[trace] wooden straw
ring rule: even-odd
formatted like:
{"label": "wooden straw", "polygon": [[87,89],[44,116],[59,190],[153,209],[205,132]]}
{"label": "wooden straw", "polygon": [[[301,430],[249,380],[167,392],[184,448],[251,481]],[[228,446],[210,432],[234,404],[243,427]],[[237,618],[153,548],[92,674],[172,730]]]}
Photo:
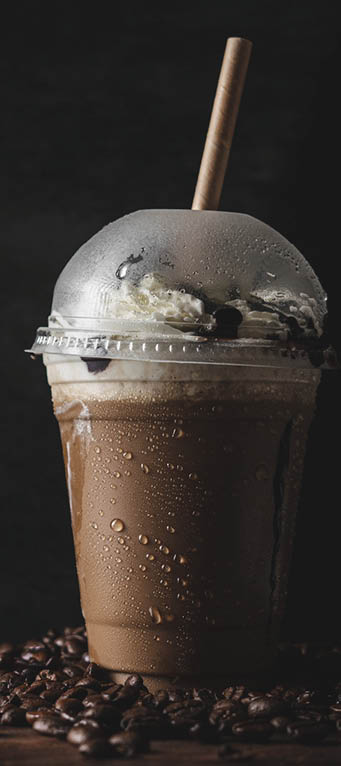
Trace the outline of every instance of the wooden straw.
{"label": "wooden straw", "polygon": [[193,210],[214,210],[218,208],[240,103],[250,56],[252,47],[252,43],[246,39],[230,37],[227,41],[205,144],[192,206]]}

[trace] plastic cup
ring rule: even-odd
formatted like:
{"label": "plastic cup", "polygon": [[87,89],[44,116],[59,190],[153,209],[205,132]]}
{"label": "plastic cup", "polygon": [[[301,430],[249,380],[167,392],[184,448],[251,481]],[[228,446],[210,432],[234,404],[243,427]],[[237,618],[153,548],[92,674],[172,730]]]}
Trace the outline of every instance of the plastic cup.
{"label": "plastic cup", "polygon": [[296,367],[286,358],[277,366],[179,364],[112,360],[104,371],[90,372],[85,360],[53,354],[44,356],[56,414],[60,426],[69,496],[82,607],[87,627],[90,659],[112,670],[117,680],[134,671],[142,674],[152,690],[177,681],[183,684],[219,684],[219,678],[235,674],[248,676],[271,667],[284,607],[307,433],[312,418],[320,372]]}

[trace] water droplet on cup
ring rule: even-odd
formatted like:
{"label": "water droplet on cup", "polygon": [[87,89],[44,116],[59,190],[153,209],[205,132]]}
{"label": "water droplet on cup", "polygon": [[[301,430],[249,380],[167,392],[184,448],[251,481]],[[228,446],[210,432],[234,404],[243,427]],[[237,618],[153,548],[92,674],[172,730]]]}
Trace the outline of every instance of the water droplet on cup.
{"label": "water droplet on cup", "polygon": [[147,568],[144,564],[140,564],[139,567],[141,570],[141,571],[145,572]]}
{"label": "water droplet on cup", "polygon": [[176,533],[175,532],[175,528],[173,526],[169,525],[167,525],[166,529],[168,529],[166,530],[172,534]]}
{"label": "water droplet on cup", "polygon": [[114,474],[115,478],[120,478],[121,475],[119,471],[114,471],[113,476]]}
{"label": "water droplet on cup", "polygon": [[96,530],[98,529],[98,524],[96,522],[92,522],[91,525],[92,528]]}
{"label": "water droplet on cup", "polygon": [[133,456],[131,452],[129,451],[127,452],[123,452],[123,457],[127,460],[131,460]]}
{"label": "water droplet on cup", "polygon": [[149,613],[151,617],[153,623],[158,624],[162,623],[162,617],[158,607],[152,606],[150,606],[148,610]]}
{"label": "water droplet on cup", "polygon": [[113,519],[110,524],[110,526],[115,532],[119,532],[123,531],[125,524],[124,526],[124,522],[120,519]]}
{"label": "water droplet on cup", "polygon": [[139,542],[143,545],[145,545],[149,543],[149,538],[144,534],[140,534],[138,538]]}
{"label": "water droplet on cup", "polygon": [[194,481],[198,480],[198,476],[197,473],[193,472],[194,473],[189,473],[189,478],[193,481]]}
{"label": "water droplet on cup", "polygon": [[141,463],[141,469],[145,474],[149,474],[149,472],[150,470],[148,465],[143,463]]}
{"label": "water droplet on cup", "polygon": [[169,550],[168,546],[162,544],[162,545],[159,546],[160,551],[166,555],[168,555],[170,552],[170,548]]}
{"label": "water droplet on cup", "polygon": [[171,436],[174,438],[178,439],[183,437],[184,436],[184,432],[181,428],[177,427],[173,429]]}

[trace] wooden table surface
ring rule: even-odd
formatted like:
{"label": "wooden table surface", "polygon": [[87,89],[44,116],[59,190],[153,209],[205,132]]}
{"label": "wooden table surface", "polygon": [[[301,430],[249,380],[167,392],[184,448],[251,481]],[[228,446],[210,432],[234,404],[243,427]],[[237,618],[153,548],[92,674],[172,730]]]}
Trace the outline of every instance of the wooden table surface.
{"label": "wooden table surface", "polygon": [[[80,766],[80,764],[95,766],[117,762],[116,758],[97,759],[85,758],[72,746],[64,742],[36,734],[32,729],[3,727],[0,731],[0,766]],[[339,742],[337,737],[321,746],[313,746],[285,743],[247,746],[236,743],[232,746],[237,750],[247,750],[253,756],[249,761],[260,766],[298,766],[302,765],[313,766],[341,766],[341,736]],[[133,766],[137,764],[145,766],[165,766],[177,764],[226,764],[234,762],[217,757],[217,747],[193,742],[179,741],[153,741],[151,747],[151,753],[125,761]]]}

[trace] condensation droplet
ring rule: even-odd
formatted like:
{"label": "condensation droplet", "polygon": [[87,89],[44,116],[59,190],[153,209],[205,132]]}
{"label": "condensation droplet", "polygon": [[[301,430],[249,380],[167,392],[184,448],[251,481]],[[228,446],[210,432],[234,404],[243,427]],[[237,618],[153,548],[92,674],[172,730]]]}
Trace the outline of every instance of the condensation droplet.
{"label": "condensation droplet", "polygon": [[159,608],[151,605],[148,610],[149,613],[151,617],[153,623],[158,624],[162,623],[162,617]]}
{"label": "condensation droplet", "polygon": [[110,504],[116,504],[117,501],[116,498],[111,498],[110,502],[112,503]]}
{"label": "condensation droplet", "polygon": [[125,542],[123,537],[119,537],[118,540],[119,544],[123,545],[124,543]]}
{"label": "condensation droplet", "polygon": [[121,475],[119,471],[116,471],[112,474],[116,477],[114,478],[120,478]]}
{"label": "condensation droplet", "polygon": [[155,558],[154,554],[150,553],[148,553],[147,555],[146,553],[146,558],[150,561],[154,561],[155,559]]}
{"label": "condensation droplet", "polygon": [[98,528],[98,524],[96,522],[92,522],[90,526],[94,529],[97,530]]}
{"label": "condensation droplet", "polygon": [[145,572],[147,568],[144,564],[140,564],[139,567],[141,570],[141,571]]}
{"label": "condensation droplet", "polygon": [[162,544],[162,545],[159,546],[160,551],[166,555],[168,555],[170,552],[170,548],[169,550],[168,546]]}
{"label": "condensation droplet", "polygon": [[166,466],[167,464],[167,468],[171,469],[169,470],[174,470],[174,465],[171,463],[167,463]]}
{"label": "condensation droplet", "polygon": [[104,516],[104,512],[103,510],[99,510],[98,514],[101,518],[102,517]]}
{"label": "condensation droplet", "polygon": [[127,460],[131,460],[133,456],[132,452],[128,451],[129,452],[123,452],[123,457]]}
{"label": "condensation droplet", "polygon": [[147,464],[141,463],[141,469],[145,474],[149,474],[150,470],[149,466]]}
{"label": "condensation droplet", "polygon": [[189,478],[193,481],[194,481],[198,480],[198,476],[197,473],[193,472],[194,473],[189,473]]}
{"label": "condensation droplet", "polygon": [[118,519],[113,519],[110,524],[110,526],[115,532],[119,532],[123,531],[124,527],[125,526],[123,521],[122,520],[117,518]]}
{"label": "condensation droplet", "polygon": [[95,452],[98,454],[102,453],[101,452],[101,448],[97,446],[96,448],[95,446]]}
{"label": "condensation droplet", "polygon": [[167,564],[162,564],[161,569],[168,573],[171,572],[171,566]]}
{"label": "condensation droplet", "polygon": [[177,427],[175,428],[174,428],[171,435],[173,439],[174,438],[179,439],[183,437],[184,436],[184,432],[181,428]]}
{"label": "condensation droplet", "polygon": [[172,534],[176,533],[175,532],[175,528],[173,526],[169,525],[167,525],[166,529],[168,529],[166,530]]}

